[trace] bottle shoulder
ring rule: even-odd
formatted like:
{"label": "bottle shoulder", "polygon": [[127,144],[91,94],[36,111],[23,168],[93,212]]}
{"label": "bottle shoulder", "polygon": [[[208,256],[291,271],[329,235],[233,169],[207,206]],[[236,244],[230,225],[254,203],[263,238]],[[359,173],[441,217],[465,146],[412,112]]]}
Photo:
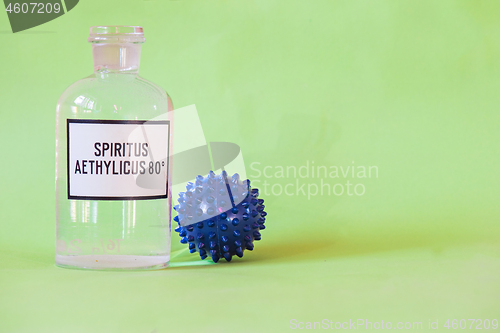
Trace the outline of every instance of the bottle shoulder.
{"label": "bottle shoulder", "polygon": [[161,88],[155,84],[137,75],[125,74],[112,74],[104,78],[94,74],[77,81],[68,87],[61,95],[58,102],[58,113],[71,113],[75,116],[82,116],[86,117],[99,115],[104,117],[119,118],[155,117],[172,109],[172,104],[166,92]]}
{"label": "bottle shoulder", "polygon": [[157,85],[146,79],[137,75],[130,75],[116,74],[112,77],[104,79],[96,77],[95,73],[71,84],[61,95],[60,100],[68,100],[72,101],[83,94],[92,95],[96,97],[102,97],[118,99],[133,95],[148,95],[148,97],[155,97],[159,99],[166,99],[167,95],[165,91]]}

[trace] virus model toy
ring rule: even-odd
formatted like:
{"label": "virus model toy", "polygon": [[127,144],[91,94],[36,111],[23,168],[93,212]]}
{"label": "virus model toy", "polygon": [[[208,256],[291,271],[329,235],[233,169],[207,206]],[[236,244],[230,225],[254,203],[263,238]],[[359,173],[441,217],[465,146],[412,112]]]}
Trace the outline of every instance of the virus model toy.
{"label": "virus model toy", "polygon": [[210,256],[215,263],[222,257],[229,262],[233,255],[243,256],[244,249],[253,250],[254,246],[253,241],[262,239],[259,230],[266,229],[264,224],[266,213],[263,199],[258,199],[259,192],[257,188],[251,189],[249,180],[240,181],[238,173],[229,178],[225,170],[218,176],[211,170],[207,177],[198,176],[194,184],[189,182],[186,187],[186,192],[179,192],[178,204],[174,208],[178,214],[174,219],[179,225],[175,230],[181,237],[181,243],[187,244],[191,253],[198,252],[202,260]]}

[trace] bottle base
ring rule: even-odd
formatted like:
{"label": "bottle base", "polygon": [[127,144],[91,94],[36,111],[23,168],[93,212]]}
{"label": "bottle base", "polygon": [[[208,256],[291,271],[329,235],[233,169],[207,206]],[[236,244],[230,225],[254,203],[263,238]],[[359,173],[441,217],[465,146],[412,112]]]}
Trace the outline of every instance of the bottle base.
{"label": "bottle base", "polygon": [[74,255],[72,256],[56,255],[55,260],[56,265],[63,268],[82,269],[109,270],[152,270],[166,268],[169,264],[170,256],[144,256],[122,255]]}

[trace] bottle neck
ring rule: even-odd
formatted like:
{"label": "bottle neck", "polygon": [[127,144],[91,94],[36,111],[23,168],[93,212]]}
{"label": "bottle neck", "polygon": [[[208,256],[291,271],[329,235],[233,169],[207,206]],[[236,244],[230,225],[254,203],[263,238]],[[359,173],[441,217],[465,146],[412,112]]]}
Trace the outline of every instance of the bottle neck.
{"label": "bottle neck", "polygon": [[92,43],[94,72],[97,74],[115,73],[132,74],[137,74],[139,68],[140,62],[141,44],[125,43],[97,43],[93,44]]}

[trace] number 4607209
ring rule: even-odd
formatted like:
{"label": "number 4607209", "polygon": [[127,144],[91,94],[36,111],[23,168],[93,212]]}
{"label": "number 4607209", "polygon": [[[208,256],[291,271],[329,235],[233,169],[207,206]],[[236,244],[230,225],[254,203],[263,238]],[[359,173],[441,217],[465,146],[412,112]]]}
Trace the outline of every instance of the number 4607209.
{"label": "number 4607209", "polygon": [[452,320],[448,319],[444,325],[444,327],[450,329],[466,329],[468,323],[470,324],[469,329],[496,329],[500,326],[497,319],[490,320],[488,319],[481,320],[483,319],[468,319],[469,323],[464,319],[459,320],[455,319]]}
{"label": "number 4607209", "polygon": [[58,13],[61,11],[61,7],[60,3],[53,3],[55,4],[49,3],[13,3],[15,4],[9,3],[5,10],[9,13],[24,13],[22,14],[31,13],[41,14]]}

